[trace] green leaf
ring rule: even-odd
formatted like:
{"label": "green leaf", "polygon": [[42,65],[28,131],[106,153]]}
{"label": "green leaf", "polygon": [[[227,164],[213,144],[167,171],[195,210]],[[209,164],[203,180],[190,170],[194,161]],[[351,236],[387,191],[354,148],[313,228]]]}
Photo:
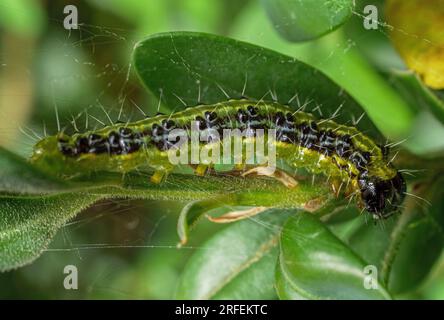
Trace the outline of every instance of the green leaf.
{"label": "green leaf", "polygon": [[[220,216],[235,211],[242,211],[259,207],[258,201],[253,202],[243,199],[244,195],[250,196],[247,194],[242,194],[238,195],[231,193],[208,199],[198,200],[192,201],[185,205],[179,215],[177,226],[177,232],[180,240],[179,245],[180,246],[188,242],[189,235],[191,230],[195,228],[199,221],[206,215],[212,215]],[[327,200],[328,197],[317,204],[314,207],[310,204],[303,206],[296,207],[292,205],[282,206],[280,205],[280,201],[272,202],[279,199],[273,196],[267,206],[272,207],[290,208],[291,207],[313,211],[314,211],[317,216],[324,217],[330,221],[331,217],[329,213],[333,211],[332,208],[343,206],[343,201],[338,199],[333,199]],[[307,194],[302,190],[296,191],[302,195]],[[350,219],[350,216],[344,215],[346,216],[338,219]],[[294,197],[296,194],[291,195],[287,194],[286,196]],[[319,201],[314,198],[314,202]],[[245,206],[239,206],[239,204],[243,204]]]}
{"label": "green leaf", "polygon": [[41,197],[0,197],[0,271],[8,270],[22,266],[37,258],[47,246],[59,228],[65,223],[81,211],[103,197],[99,195],[94,195],[77,193],[75,194],[64,194]]}
{"label": "green leaf", "polygon": [[305,297],[298,292],[294,289],[292,288],[291,284],[287,281],[282,273],[279,269],[279,261],[277,264],[275,276],[275,287],[277,295],[280,300],[307,300],[307,297]]}
{"label": "green leaf", "polygon": [[[4,149],[0,148],[0,191],[4,194],[0,197],[0,271],[15,268],[31,262],[47,248],[50,240],[61,226],[85,208],[98,200],[108,198],[124,198],[154,200],[164,200],[205,202],[215,207],[230,203],[234,205],[297,208],[305,208],[310,201],[316,199],[316,204],[321,207],[333,199],[327,187],[323,185],[313,186],[307,182],[301,182],[297,191],[287,188],[275,180],[257,178],[251,179],[238,177],[216,176],[199,177],[185,174],[173,174],[168,177],[168,183],[157,185],[149,182],[148,174],[128,173],[123,179],[121,174],[106,172],[98,172],[85,176],[80,176],[67,182],[58,180],[40,171],[24,160]],[[184,223],[190,223],[185,219]],[[30,237],[35,237],[35,241]]]}
{"label": "green leaf", "polygon": [[253,218],[234,223],[221,231],[211,238],[196,251],[187,264],[178,285],[177,294],[177,299],[272,299],[276,297],[274,286],[274,271],[278,254],[278,247],[279,237],[282,225],[294,211],[273,209],[263,213]]}
{"label": "green leaf", "polygon": [[[261,47],[216,35],[188,32],[173,32],[154,35],[136,44],[133,57],[135,69],[143,82],[152,93],[162,98],[162,102],[174,110],[185,109],[179,98],[188,105],[198,104],[198,96],[202,103],[215,103],[227,100],[225,93],[231,98],[239,98],[243,95],[257,100],[264,99],[272,100],[272,94],[283,104],[291,100],[290,107],[296,110],[303,104],[309,102],[305,110],[317,114],[319,105],[325,117],[332,115],[342,106],[342,112],[337,113],[336,120],[341,123],[350,123],[353,116],[356,120],[364,113],[363,109],[340,87],[319,71],[295,59]],[[368,118],[364,117],[357,127],[365,131],[371,136],[382,139],[380,133]]]}
{"label": "green leaf", "polygon": [[[291,292],[296,292],[296,294],[308,299],[390,299],[390,295],[382,285],[378,282],[378,289],[365,289],[364,284],[365,276],[364,269],[368,264],[336,236],[314,216],[306,213],[302,213],[294,217],[290,218],[284,226],[279,244],[281,249],[278,270],[278,280],[282,281],[279,277],[285,278],[285,287],[282,283],[278,289],[280,296],[287,297],[292,297]],[[291,289],[284,290],[286,286]]]}
{"label": "green leaf", "polygon": [[261,0],[276,30],[287,40],[296,42],[314,39],[333,31],[347,21],[352,14],[354,6],[354,0],[332,0],[320,2],[309,0]]}

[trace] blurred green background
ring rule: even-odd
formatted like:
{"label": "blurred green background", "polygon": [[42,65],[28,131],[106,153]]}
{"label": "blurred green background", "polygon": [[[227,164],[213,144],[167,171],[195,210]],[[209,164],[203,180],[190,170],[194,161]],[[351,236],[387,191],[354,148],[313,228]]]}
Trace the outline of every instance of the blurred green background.
{"label": "blurred green background", "polygon": [[[103,108],[116,120],[122,107],[122,120],[142,118],[132,102],[142,107],[147,114],[155,114],[158,100],[144,89],[131,68],[130,59],[134,44],[145,36],[162,31],[199,31],[225,35],[255,43],[296,57],[319,68],[347,89],[358,100],[375,99],[374,90],[380,92],[380,99],[391,98],[394,104],[406,109],[397,132],[418,132],[418,122],[427,121],[428,129],[408,141],[409,148],[419,153],[440,152],[444,147],[444,140],[429,137],[443,136],[444,128],[428,112],[415,110],[413,104],[388,92],[391,85],[384,82],[385,72],[391,68],[403,68],[403,63],[391,47],[386,34],[382,32],[361,33],[353,19],[338,31],[312,43],[292,44],[280,38],[271,25],[258,1],[220,0],[131,0],[47,1],[25,0],[0,0],[0,145],[27,157],[35,140],[45,132],[55,133],[57,129],[55,107],[63,125],[84,130],[86,119],[83,115],[77,116],[88,109],[88,127],[101,126],[101,122],[107,122]],[[0,274],[0,298],[74,298],[165,299],[172,298],[178,278],[187,259],[205,238],[221,227],[204,222],[194,234],[187,248],[177,249],[176,221],[183,203],[155,201],[104,201],[85,211],[61,230],[46,252],[34,263],[18,270]],[[444,258],[420,290],[407,297],[444,299]],[[63,28],[63,8],[68,4],[76,5],[79,13],[79,29],[68,31]],[[76,265],[79,271],[79,290],[65,290],[63,286],[63,268],[67,265]],[[356,73],[362,74],[370,91],[362,90],[362,83],[357,83],[352,76]],[[381,121],[378,125],[387,133],[392,129]]]}

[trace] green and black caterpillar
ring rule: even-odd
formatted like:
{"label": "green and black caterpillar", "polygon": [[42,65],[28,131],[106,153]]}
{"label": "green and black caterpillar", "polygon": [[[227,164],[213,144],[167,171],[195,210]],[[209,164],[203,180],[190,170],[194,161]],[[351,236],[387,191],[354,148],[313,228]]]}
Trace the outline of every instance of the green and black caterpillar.
{"label": "green and black caterpillar", "polygon": [[[175,142],[168,141],[168,134],[175,129],[182,129],[190,133],[190,122],[197,121],[199,130],[211,129],[218,131],[221,137],[223,129],[276,129],[276,157],[292,168],[303,168],[314,174],[323,174],[334,181],[346,184],[346,192],[358,195],[358,205],[373,214],[375,218],[386,218],[398,209],[404,198],[406,187],[403,177],[388,161],[388,149],[378,144],[354,127],[339,124],[330,119],[317,119],[310,113],[292,110],[288,107],[275,102],[256,101],[243,99],[187,108],[182,111],[168,115],[160,115],[130,123],[119,123],[94,131],[69,135],[62,133],[45,138],[35,145],[31,162],[59,175],[68,176],[72,174],[104,170],[127,172],[142,166],[148,166],[155,170],[152,182],[161,182],[174,168],[167,156]],[[198,166],[198,174],[203,174],[210,165]]]}

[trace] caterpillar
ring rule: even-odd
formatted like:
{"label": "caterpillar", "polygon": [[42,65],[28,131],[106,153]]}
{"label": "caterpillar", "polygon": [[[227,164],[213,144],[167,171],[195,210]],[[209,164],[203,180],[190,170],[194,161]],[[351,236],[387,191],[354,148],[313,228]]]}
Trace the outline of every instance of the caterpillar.
{"label": "caterpillar", "polygon": [[276,129],[276,156],[292,168],[303,168],[314,174],[323,174],[337,181],[344,182],[352,193],[358,194],[358,206],[366,210],[376,218],[386,218],[398,209],[404,198],[406,190],[406,184],[402,176],[387,160],[389,149],[376,143],[369,137],[352,126],[341,125],[330,119],[318,119],[310,113],[295,111],[284,105],[274,102],[241,99],[228,101],[210,105],[199,105],[168,115],[160,115],[129,123],[117,123],[98,130],[70,135],[61,132],[56,135],[44,138],[34,146],[31,162],[56,174],[66,176],[98,170],[126,172],[145,165],[154,169],[153,182],[160,182],[175,168],[168,160],[168,154],[173,144],[168,139],[168,133],[178,128],[190,131],[190,122],[195,121],[199,124],[199,130],[212,129],[220,132],[224,129]]}

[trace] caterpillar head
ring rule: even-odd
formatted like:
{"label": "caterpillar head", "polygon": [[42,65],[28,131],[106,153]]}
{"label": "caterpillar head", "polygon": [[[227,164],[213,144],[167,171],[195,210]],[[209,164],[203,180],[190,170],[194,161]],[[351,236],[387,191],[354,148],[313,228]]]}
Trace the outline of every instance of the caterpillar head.
{"label": "caterpillar head", "polygon": [[41,140],[34,146],[32,154],[29,161],[36,166],[50,173],[56,174],[64,172],[68,169],[63,155],[60,151],[60,141],[69,141],[69,136],[62,134],[55,136],[50,136],[45,138]]}
{"label": "caterpillar head", "polygon": [[369,176],[368,172],[363,172],[359,177],[358,181],[361,193],[361,198],[366,210],[372,213],[376,219],[385,218],[389,217],[398,209],[405,197],[406,187],[405,180],[399,172],[391,179],[384,180],[378,177]]}

